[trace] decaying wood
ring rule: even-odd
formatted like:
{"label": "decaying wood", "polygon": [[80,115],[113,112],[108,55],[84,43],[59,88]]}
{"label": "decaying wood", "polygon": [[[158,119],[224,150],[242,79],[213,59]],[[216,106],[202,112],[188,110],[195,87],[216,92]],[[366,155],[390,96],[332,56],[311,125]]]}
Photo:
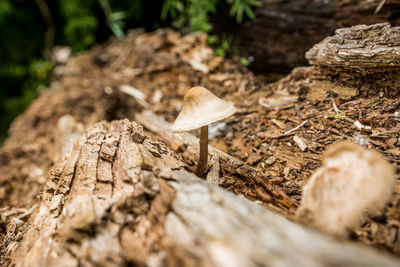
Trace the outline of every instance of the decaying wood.
{"label": "decaying wood", "polygon": [[324,40],[316,45],[305,54],[310,64],[345,71],[358,72],[364,75],[385,72],[398,71],[400,63],[400,27],[393,27],[388,23],[370,25],[359,25],[349,28],[344,28],[336,30],[335,36],[325,38]]}
{"label": "decaying wood", "polygon": [[319,80],[332,81],[335,83],[362,90],[364,94],[384,90],[383,94],[394,97],[400,92],[400,85],[398,78],[400,63],[400,27],[393,27],[388,23],[382,23],[371,25],[359,25],[348,28],[338,29],[334,36],[328,37],[316,45],[305,54],[310,64],[315,66],[311,73],[315,80]]}
{"label": "decaying wood", "polygon": [[[240,48],[241,52],[247,51],[248,55],[254,57],[254,61],[250,67],[265,74],[274,73],[289,73],[293,67],[303,66],[307,64],[304,54],[314,45],[335,32],[337,28],[349,27],[361,24],[371,24],[389,22],[395,26],[400,26],[400,2],[396,0],[387,1],[382,5],[383,0],[331,0],[327,1],[313,0],[262,0],[263,5],[255,10],[256,18],[241,25],[236,25],[230,29],[231,22],[218,20],[216,26],[222,33],[231,30],[234,41]],[[375,12],[380,5],[379,12]]]}
{"label": "decaying wood", "polygon": [[341,242],[295,224],[272,212],[243,198],[236,196],[198,178],[193,174],[184,170],[182,164],[164,144],[146,137],[141,126],[127,120],[108,123],[98,123],[75,145],[71,155],[54,167],[41,195],[40,205],[33,212],[21,241],[9,243],[8,252],[11,256],[10,263],[16,266],[119,266],[129,264],[153,266],[361,266],[398,266],[399,260],[370,249],[346,242]]}
{"label": "decaying wood", "polygon": [[[278,188],[272,185],[269,181],[265,179],[260,171],[251,167],[244,162],[224,152],[209,145],[209,152],[212,156],[216,156],[219,158],[221,166],[230,176],[239,175],[239,178],[249,182],[249,184],[254,183],[264,189],[263,198],[265,198],[266,202],[271,203],[292,214],[296,206],[297,205]],[[195,162],[199,156],[199,139],[190,133],[185,133],[173,134],[171,130],[171,124],[170,124],[150,111],[145,111],[135,116],[135,120],[151,131],[158,134],[161,137],[172,147],[177,151],[181,150],[185,150],[183,161]],[[221,186],[224,183],[220,182]]]}
{"label": "decaying wood", "polygon": [[[34,103],[13,125],[10,131],[11,136],[0,149],[0,264],[7,263],[11,255],[14,263],[31,262],[72,265],[117,265],[130,264],[155,266],[159,263],[195,265],[198,261],[207,266],[221,262],[220,255],[230,255],[224,261],[230,264],[229,257],[236,259],[236,254],[250,261],[272,265],[288,260],[319,264],[351,262],[348,265],[366,264],[367,259],[377,265],[386,265],[378,260],[387,256],[378,256],[371,250],[328,239],[325,247],[309,233],[294,235],[293,224],[279,218],[279,228],[263,216],[277,216],[265,210],[265,206],[273,208],[281,215],[290,215],[300,200],[302,187],[320,163],[320,153],[330,144],[342,139],[365,140],[365,144],[383,153],[397,169],[397,178],[400,177],[400,157],[397,151],[400,146],[398,135],[400,128],[398,91],[398,72],[381,72],[362,77],[361,72],[346,69],[337,75],[330,68],[317,65],[296,69],[287,77],[274,84],[263,84],[244,67],[232,60],[215,57],[206,44],[206,35],[181,36],[172,30],[161,30],[151,34],[139,30],[129,33],[129,38],[112,42],[75,57],[57,71],[50,90],[41,92]],[[225,121],[224,126],[209,142],[224,153],[219,160],[220,164],[210,171],[208,179],[237,194],[259,202],[264,206],[246,209],[241,205],[250,201],[235,197],[215,187],[210,188],[199,179],[188,182],[198,157],[197,140],[186,143],[165,132],[159,135],[156,130],[142,134],[139,126],[129,122],[99,123],[82,138],[82,131],[97,122],[127,118],[131,120],[146,107],[169,123],[175,119],[187,88],[200,84],[208,88],[220,97],[233,102],[239,111]],[[380,217],[370,219],[352,235],[358,242],[387,249],[394,253],[400,253],[400,186],[396,186],[396,195]],[[120,90],[121,86],[131,86],[144,94],[132,99]],[[230,241],[239,234],[257,255]],[[211,228],[213,224],[220,225],[220,221],[227,220],[232,227]],[[237,216],[241,211],[250,214],[245,222]],[[273,250],[279,257],[259,258]],[[259,219],[262,223],[261,228],[251,229]],[[302,151],[299,140],[305,141],[306,149]],[[171,233],[189,232],[185,235],[167,234],[166,229]],[[356,120],[366,127],[353,127]],[[213,206],[221,208],[216,217]],[[175,215],[179,218],[171,222],[168,218]],[[196,218],[187,219],[194,210]],[[191,188],[190,194],[183,193],[186,188]],[[195,198],[196,204],[185,201]],[[150,135],[163,142],[151,140]],[[185,229],[177,220],[183,220]],[[39,189],[44,187],[38,200]],[[328,255],[326,260],[319,255]],[[379,13],[385,11],[386,4]]]}
{"label": "decaying wood", "polygon": [[[340,99],[347,100],[359,95],[369,96],[379,94],[395,99],[400,91],[398,79],[400,64],[400,27],[394,27],[387,23],[369,25],[359,25],[348,28],[338,29],[335,35],[327,38],[316,44],[305,54],[312,67],[296,68],[290,76],[280,81],[282,91],[304,94],[307,99],[314,103],[323,100],[329,92],[336,94]],[[337,114],[338,108],[333,102],[333,109]],[[352,124],[357,120],[351,120]]]}

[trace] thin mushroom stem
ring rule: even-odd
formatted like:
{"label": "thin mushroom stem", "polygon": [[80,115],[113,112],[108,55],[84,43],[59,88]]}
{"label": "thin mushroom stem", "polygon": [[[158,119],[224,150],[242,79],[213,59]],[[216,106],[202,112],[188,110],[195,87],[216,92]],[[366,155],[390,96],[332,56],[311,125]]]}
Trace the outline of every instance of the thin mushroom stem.
{"label": "thin mushroom stem", "polygon": [[201,127],[200,139],[199,143],[200,149],[200,155],[198,164],[197,169],[195,174],[199,177],[204,176],[202,175],[206,172],[208,159],[208,125]]}

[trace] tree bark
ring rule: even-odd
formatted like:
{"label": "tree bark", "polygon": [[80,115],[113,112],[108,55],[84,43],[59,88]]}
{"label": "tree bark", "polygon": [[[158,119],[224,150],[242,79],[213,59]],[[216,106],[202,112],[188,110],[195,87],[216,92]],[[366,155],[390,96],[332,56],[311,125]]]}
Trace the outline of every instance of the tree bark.
{"label": "tree bark", "polygon": [[39,206],[33,211],[21,242],[11,242],[8,247],[11,257],[11,264],[18,266],[119,266],[129,264],[155,266],[340,266],[398,266],[399,260],[370,249],[347,242],[338,241],[298,225],[243,198],[236,196],[198,178],[194,174],[184,170],[183,165],[164,144],[147,137],[140,125],[124,120],[110,123],[98,123],[75,145],[70,155],[54,167],[42,192]]}
{"label": "tree bark", "polygon": [[335,35],[327,38],[315,45],[306,53],[306,57],[311,65],[315,66],[312,72],[312,77],[316,80],[324,80],[355,88],[360,88],[361,93],[371,95],[376,94],[379,89],[384,88],[386,96],[397,97],[400,90],[400,84],[397,78],[399,73],[400,59],[400,27],[393,27],[388,23],[382,23],[371,25],[359,25],[348,28],[338,29]]}

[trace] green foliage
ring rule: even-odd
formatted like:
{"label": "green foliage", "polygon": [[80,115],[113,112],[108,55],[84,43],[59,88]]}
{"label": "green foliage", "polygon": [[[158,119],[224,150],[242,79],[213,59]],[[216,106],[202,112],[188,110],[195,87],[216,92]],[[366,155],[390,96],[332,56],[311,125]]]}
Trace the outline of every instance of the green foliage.
{"label": "green foliage", "polygon": [[[65,40],[64,44],[72,47],[74,51],[81,51],[87,49],[99,40],[96,38],[103,33],[98,33],[102,23],[105,23],[114,36],[122,39],[124,36],[125,21],[135,22],[142,20],[143,2],[145,0],[126,0],[120,1],[114,0],[59,0],[58,2],[60,15],[64,18],[65,22],[63,26],[63,40]],[[99,14],[100,10],[103,14]]]}
{"label": "green foliage", "polygon": [[115,36],[121,39],[122,38],[124,37],[124,33],[123,30],[124,24],[123,19],[126,18],[126,13],[122,11],[112,12],[110,5],[108,1],[109,0],[99,0],[100,3],[104,12],[106,18],[107,24]]}
{"label": "green foliage", "polygon": [[95,30],[98,24],[97,19],[91,16],[83,16],[75,18],[70,18],[64,28],[64,32],[66,39],[66,43],[71,45],[75,51],[80,51],[86,49],[90,46],[95,42]]}
{"label": "green foliage", "polygon": [[72,47],[74,51],[80,51],[86,49],[94,43],[95,41],[96,30],[98,26],[98,19],[94,15],[92,9],[95,4],[97,4],[97,0],[89,0],[85,1],[79,0],[59,0],[59,6],[60,14],[65,20],[65,24],[62,30],[66,44]]}
{"label": "green foliage", "polygon": [[207,41],[210,46],[213,47],[216,55],[222,57],[226,57],[227,55],[231,50],[231,46],[232,38],[225,35],[223,35],[220,37],[219,37],[215,35],[210,35]]}
{"label": "green foliage", "polygon": [[[39,12],[32,12],[33,7],[37,9],[34,1],[21,0],[17,1],[0,0],[0,82],[1,86],[0,95],[0,141],[5,138],[7,129],[12,120],[25,109],[35,96],[38,87],[48,83],[51,67],[49,63],[41,58],[40,50],[43,47],[44,33],[40,23],[31,23],[34,21],[43,21]],[[26,5],[29,8],[21,8]]]}
{"label": "green foliage", "polygon": [[[27,107],[41,89],[49,85],[53,67],[51,63],[43,58],[44,37],[48,26],[39,9],[36,1],[28,0],[0,0],[0,59],[0,83],[2,88],[0,92],[0,142],[7,136],[6,131],[11,121]],[[90,48],[94,43],[103,41],[109,37],[111,33],[121,38],[124,36],[124,20],[129,21],[132,28],[136,22],[141,21],[144,0],[45,0],[44,3],[48,5],[56,31],[54,43],[58,45],[67,45],[72,47],[74,51],[80,51]]]}
{"label": "green foliage", "polygon": [[[212,25],[210,21],[210,15],[216,14],[218,12],[228,8],[230,5],[229,14],[235,17],[237,23],[241,23],[245,15],[251,19],[255,18],[254,12],[252,10],[253,7],[261,6],[261,0],[228,0],[224,1],[212,0],[166,0],[163,5],[161,15],[161,19],[165,21],[171,19],[172,26],[184,33],[200,31],[201,32],[210,32],[212,29]],[[219,37],[215,35],[210,35],[207,42],[213,47],[216,55],[218,56],[225,57],[232,54],[231,44],[232,38],[223,35]],[[250,61],[245,58],[241,58],[241,63],[246,66],[250,65]]]}
{"label": "green foliage", "polygon": [[8,15],[12,13],[13,9],[13,7],[9,0],[4,0],[0,1],[0,22]]}
{"label": "green foliage", "polygon": [[[19,93],[17,96],[12,92],[6,92],[10,89],[8,88],[0,93],[0,111],[2,114],[2,120],[0,126],[0,141],[6,137],[6,129],[9,123],[29,105],[35,97],[38,91],[49,85],[49,80],[53,67],[50,61],[39,58],[37,59],[32,59],[29,64],[25,65],[12,64],[0,67],[0,79],[7,81],[5,78],[19,80],[23,80],[23,83],[20,84]],[[6,97],[6,93],[11,94]]]}
{"label": "green foliage", "polygon": [[241,64],[245,66],[249,66],[251,63],[248,58],[241,57],[240,60]]}
{"label": "green foliage", "polygon": [[261,6],[261,1],[259,0],[227,0],[228,2],[231,6],[230,11],[230,15],[236,17],[236,21],[240,24],[243,20],[243,15],[246,14],[250,19],[254,19],[256,17],[255,16],[252,10],[252,7],[257,7]]}
{"label": "green foliage", "polygon": [[212,27],[209,21],[209,14],[215,14],[218,0],[166,0],[163,5],[161,15],[161,19],[166,20],[169,16],[173,19],[172,24],[175,28],[180,29],[186,31],[199,31],[206,32],[210,31]]}
{"label": "green foliage", "polygon": [[166,0],[163,5],[161,15],[161,19],[166,20],[171,17],[172,21],[172,25],[176,28],[184,32],[190,32],[197,31],[208,32],[212,30],[212,26],[210,22],[210,15],[217,13],[219,6],[222,9],[226,8],[226,4],[230,6],[230,15],[235,16],[237,23],[241,23],[245,13],[250,19],[254,19],[255,16],[252,10],[253,7],[257,7],[261,5],[261,0],[227,0],[223,2],[216,0]]}

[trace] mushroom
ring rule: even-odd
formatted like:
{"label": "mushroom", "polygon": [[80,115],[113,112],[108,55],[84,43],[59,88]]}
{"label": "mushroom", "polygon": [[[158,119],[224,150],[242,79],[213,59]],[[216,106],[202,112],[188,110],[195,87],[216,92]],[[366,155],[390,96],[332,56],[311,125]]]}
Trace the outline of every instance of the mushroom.
{"label": "mushroom", "polygon": [[186,92],[182,109],[175,121],[172,127],[172,131],[177,133],[181,132],[185,132],[201,128],[200,139],[199,146],[200,144],[200,155],[196,173],[197,176],[201,177],[206,172],[208,157],[208,125],[221,120],[234,114],[236,110],[232,103],[222,100],[203,87],[193,87]]}
{"label": "mushroom", "polygon": [[367,216],[372,216],[377,215],[391,198],[394,190],[395,183],[394,168],[386,161],[382,155],[375,151],[369,150],[355,143],[344,141],[330,146],[325,152],[322,159],[322,166],[313,174],[304,188],[300,207],[297,212],[297,216],[302,220],[313,224],[321,229],[333,234],[340,236],[345,236],[349,230],[352,230],[366,220]]}

